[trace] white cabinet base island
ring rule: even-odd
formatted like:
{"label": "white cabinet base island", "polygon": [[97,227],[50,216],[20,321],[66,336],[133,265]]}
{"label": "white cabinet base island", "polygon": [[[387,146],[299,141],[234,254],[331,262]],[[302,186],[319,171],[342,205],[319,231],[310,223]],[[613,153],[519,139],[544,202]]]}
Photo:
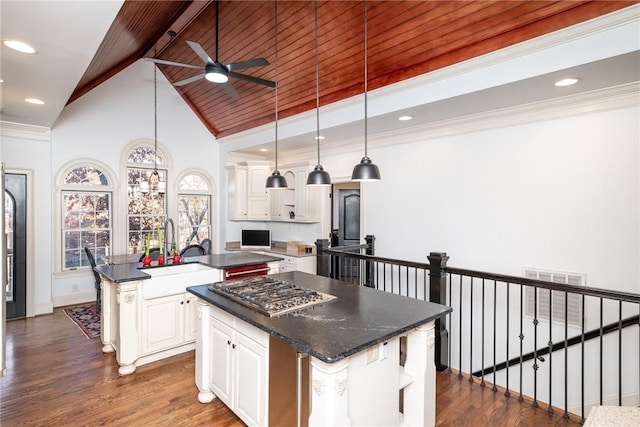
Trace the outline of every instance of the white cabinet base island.
{"label": "white cabinet base island", "polygon": [[[260,279],[188,287],[187,291],[198,297],[198,329],[196,341],[196,382],[199,402],[207,403],[218,397],[248,425],[271,426],[431,426],[435,424],[434,321],[452,310],[448,307],[387,293],[301,272],[288,272]],[[270,303],[255,308],[249,296],[260,294],[254,288],[259,280],[270,282],[269,298],[284,300],[276,290],[290,284],[297,288],[329,297],[321,302],[279,312],[269,312]]]}
{"label": "white cabinet base island", "polygon": [[234,254],[215,254],[191,258],[189,263],[157,267],[141,268],[141,263],[107,264],[95,268],[102,277],[101,336],[104,353],[115,353],[120,375],[134,374],[136,367],[195,349],[198,322],[197,297],[185,290],[189,286],[217,282],[223,279],[225,269],[235,267],[279,262],[282,258],[251,253]]}

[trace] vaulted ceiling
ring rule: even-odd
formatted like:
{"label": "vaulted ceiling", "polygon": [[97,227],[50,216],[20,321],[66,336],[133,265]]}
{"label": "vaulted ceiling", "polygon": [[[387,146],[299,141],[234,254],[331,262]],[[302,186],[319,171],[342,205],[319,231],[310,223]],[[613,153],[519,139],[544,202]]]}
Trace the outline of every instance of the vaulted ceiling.
{"label": "vaulted ceiling", "polygon": [[[150,1],[126,0],[83,76],[69,100],[73,101],[140,58],[144,57],[202,66],[204,61],[186,44],[188,40],[198,42],[211,57],[225,64],[260,57],[266,58],[270,65],[240,70],[244,74],[278,82],[278,118],[285,118],[316,107],[315,28],[315,1],[277,1],[277,22],[275,3],[266,1],[219,1],[218,47],[216,44],[216,3],[204,1]],[[371,1],[367,2],[367,49],[368,89],[372,90],[521,42],[635,4],[639,1],[406,1]],[[319,76],[319,97],[321,106],[363,93],[365,64],[364,53],[365,3],[361,1],[317,1]],[[175,88],[214,136],[222,137],[274,121],[276,108],[276,89],[241,80],[231,78],[238,95],[231,98],[220,85],[203,79]],[[200,70],[170,65],[159,65],[160,69],[171,83],[202,73]]]}

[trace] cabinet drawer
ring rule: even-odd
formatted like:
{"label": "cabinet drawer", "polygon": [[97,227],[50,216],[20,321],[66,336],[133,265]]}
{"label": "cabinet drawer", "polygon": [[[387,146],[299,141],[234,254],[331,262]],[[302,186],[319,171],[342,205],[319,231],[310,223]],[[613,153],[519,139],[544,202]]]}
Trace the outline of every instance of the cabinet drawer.
{"label": "cabinet drawer", "polygon": [[230,327],[234,327],[234,316],[218,308],[213,305],[209,304],[210,316],[225,324]]}
{"label": "cabinet drawer", "polygon": [[269,335],[265,332],[235,317],[235,330],[249,338],[264,347],[268,347],[269,339]]}

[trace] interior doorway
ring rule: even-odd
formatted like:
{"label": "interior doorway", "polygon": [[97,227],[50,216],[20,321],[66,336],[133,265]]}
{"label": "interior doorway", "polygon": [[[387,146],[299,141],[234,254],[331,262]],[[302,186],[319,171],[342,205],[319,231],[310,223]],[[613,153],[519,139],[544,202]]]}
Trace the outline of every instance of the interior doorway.
{"label": "interior doorway", "polygon": [[[332,217],[332,227],[331,246],[343,246],[356,245],[360,244],[360,220],[361,214],[360,191],[360,187],[359,183],[349,182],[351,183],[334,184],[332,191],[333,196]],[[342,260],[340,265],[336,266],[340,278],[349,278],[355,281],[359,276],[359,267],[358,263]]]}
{"label": "interior doorway", "polygon": [[12,319],[26,317],[26,265],[27,219],[26,215],[27,211],[27,174],[5,173],[5,231],[7,251],[7,271],[6,296],[6,319]]}

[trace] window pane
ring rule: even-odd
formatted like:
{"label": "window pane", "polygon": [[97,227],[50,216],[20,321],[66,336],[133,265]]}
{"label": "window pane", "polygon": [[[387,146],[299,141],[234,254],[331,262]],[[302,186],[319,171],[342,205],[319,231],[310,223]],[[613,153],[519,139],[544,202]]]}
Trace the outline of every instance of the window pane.
{"label": "window pane", "polygon": [[106,253],[106,248],[110,246],[111,228],[110,193],[84,192],[70,192],[66,191],[62,193],[63,221],[63,268],[88,267],[89,263],[83,248],[88,247],[93,253],[96,258]]}
{"label": "window pane", "polygon": [[[152,191],[143,194],[139,190],[139,183],[143,180],[149,180],[153,171],[151,169],[127,168],[128,182],[128,253],[139,253],[143,252],[147,234],[151,234],[153,239],[157,239],[157,230],[163,226],[166,216],[166,195],[157,193],[157,191]],[[166,171],[159,171],[161,178],[166,180]]]}
{"label": "window pane", "polygon": [[207,238],[211,239],[209,214],[210,208],[210,196],[198,195],[180,195],[178,199],[179,215],[178,219],[179,237],[179,246],[184,247],[190,244],[199,244],[202,240]]}
{"label": "window pane", "polygon": [[75,168],[66,175],[63,181],[64,184],[81,185],[108,186],[109,183],[104,173],[98,169],[91,166],[83,166],[81,167]]}
{"label": "window pane", "polygon": [[187,190],[208,191],[209,189],[206,181],[199,175],[191,174],[184,177],[180,182],[178,186],[179,190]]}
{"label": "window pane", "polygon": [[[155,151],[154,147],[148,146],[140,146],[133,149],[130,153],[127,160],[128,163],[136,163],[154,165],[155,163]],[[158,150],[157,161],[157,165],[165,165],[165,160],[161,152]]]}

